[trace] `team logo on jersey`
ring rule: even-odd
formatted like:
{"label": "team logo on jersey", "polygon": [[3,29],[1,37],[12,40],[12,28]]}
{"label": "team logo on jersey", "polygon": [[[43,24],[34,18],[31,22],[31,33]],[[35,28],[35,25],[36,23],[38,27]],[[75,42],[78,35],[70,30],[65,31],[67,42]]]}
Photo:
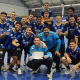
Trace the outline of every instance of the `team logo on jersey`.
{"label": "team logo on jersey", "polygon": [[45,39],[42,40],[45,41]]}
{"label": "team logo on jersey", "polygon": [[41,37],[43,36],[41,35],[40,35]]}
{"label": "team logo on jersey", "polygon": [[13,36],[13,34],[10,35]]}
{"label": "team logo on jersey", "polygon": [[32,50],[34,50],[34,47],[32,47]]}
{"label": "team logo on jersey", "polygon": [[80,30],[77,31],[80,32]]}
{"label": "team logo on jersey", "polygon": [[53,34],[50,35],[53,36]]}
{"label": "team logo on jersey", "polygon": [[33,24],[35,24],[34,22]]}
{"label": "team logo on jersey", "polygon": [[57,29],[57,27],[54,28]]}
{"label": "team logo on jersey", "polygon": [[52,40],[52,39],[53,38],[49,39]]}

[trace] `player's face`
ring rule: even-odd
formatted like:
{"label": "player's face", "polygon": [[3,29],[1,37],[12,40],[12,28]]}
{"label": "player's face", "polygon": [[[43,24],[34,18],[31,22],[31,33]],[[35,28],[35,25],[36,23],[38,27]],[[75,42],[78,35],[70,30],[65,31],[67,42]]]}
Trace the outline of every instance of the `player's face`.
{"label": "player's face", "polygon": [[48,10],[49,8],[49,4],[45,4],[44,7],[45,10]]}
{"label": "player's face", "polygon": [[41,22],[42,18],[37,18],[37,23],[40,24],[41,24]]}
{"label": "player's face", "polygon": [[35,38],[34,40],[34,44],[37,46],[41,45],[40,44],[40,39],[39,38]]}
{"label": "player's face", "polygon": [[21,20],[24,25],[27,21],[27,18],[22,18]]}
{"label": "player's face", "polygon": [[69,22],[72,24],[74,24],[75,20],[74,16],[73,18],[72,16],[70,19],[69,17]]}
{"label": "player's face", "polygon": [[25,30],[27,35],[29,36],[32,30],[30,29],[32,28],[26,28],[26,30]]}
{"label": "player's face", "polygon": [[29,15],[29,20],[32,21],[34,16],[33,15]]}
{"label": "player's face", "polygon": [[78,17],[77,20],[78,24],[80,24],[80,17]]}
{"label": "player's face", "polygon": [[45,12],[44,14],[44,18],[48,18],[49,16],[49,12]]}
{"label": "player's face", "polygon": [[18,31],[21,29],[21,25],[19,24],[15,24],[15,30]]}
{"label": "player's face", "polygon": [[3,14],[1,14],[1,19],[2,21],[6,21],[7,15]]}
{"label": "player's face", "polygon": [[12,20],[15,20],[16,16],[16,13],[11,13],[10,17],[11,17]]}
{"label": "player's face", "polygon": [[77,45],[73,42],[70,42],[69,47],[72,49],[70,50],[74,50],[76,46]]}
{"label": "player's face", "polygon": [[59,16],[56,17],[56,22],[59,23],[61,22],[61,17]]}
{"label": "player's face", "polygon": [[44,31],[45,36],[48,36],[50,31],[48,28],[45,28]]}
{"label": "player's face", "polygon": [[68,12],[69,15],[73,15],[74,13],[72,9],[69,9]]}

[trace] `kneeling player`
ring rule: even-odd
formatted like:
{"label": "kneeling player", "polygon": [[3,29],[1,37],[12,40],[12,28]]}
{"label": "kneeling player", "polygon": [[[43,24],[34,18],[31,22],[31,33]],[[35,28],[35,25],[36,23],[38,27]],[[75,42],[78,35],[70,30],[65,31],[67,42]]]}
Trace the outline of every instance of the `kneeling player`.
{"label": "kneeling player", "polygon": [[65,56],[66,57],[62,57],[61,60],[66,67],[67,67],[67,72],[66,70],[65,74],[69,74],[70,69],[69,64],[74,64],[74,67],[73,65],[72,70],[74,70],[80,66],[80,50],[76,45],[76,41],[72,39],[69,44],[69,46],[66,51]]}

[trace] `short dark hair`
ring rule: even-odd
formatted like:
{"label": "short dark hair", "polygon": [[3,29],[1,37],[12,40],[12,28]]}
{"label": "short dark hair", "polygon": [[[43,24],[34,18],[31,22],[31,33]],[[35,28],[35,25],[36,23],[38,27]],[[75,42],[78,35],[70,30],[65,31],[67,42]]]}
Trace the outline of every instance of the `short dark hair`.
{"label": "short dark hair", "polygon": [[27,28],[31,28],[32,31],[32,26],[26,26],[26,30]]}
{"label": "short dark hair", "polygon": [[21,25],[22,28],[22,23],[21,22],[17,22],[15,23]]}
{"label": "short dark hair", "polygon": [[43,18],[40,16],[40,15],[36,17],[38,18]]}
{"label": "short dark hair", "polygon": [[49,4],[48,2],[45,2],[44,5],[46,4],[50,5]]}
{"label": "short dark hair", "polygon": [[69,43],[69,45],[72,41],[73,42],[76,44],[76,41],[73,39],[71,39]]}
{"label": "short dark hair", "polygon": [[35,16],[32,14],[32,13],[28,15],[30,16],[31,15]]}
{"label": "short dark hair", "polygon": [[34,36],[34,40],[35,38],[39,38],[40,40],[40,37],[38,36]]}
{"label": "short dark hair", "polygon": [[51,28],[47,25],[46,24],[43,28],[43,30],[46,28],[50,29]]}
{"label": "short dark hair", "polygon": [[70,15],[69,19],[72,17],[76,18],[73,16],[75,15]]}
{"label": "short dark hair", "polygon": [[44,13],[46,12],[50,13],[49,12],[48,10],[45,10]]}
{"label": "short dark hair", "polygon": [[3,14],[7,16],[7,13],[5,12],[1,12],[1,16]]}
{"label": "short dark hair", "polygon": [[77,18],[80,17],[80,15],[78,16],[77,17]]}
{"label": "short dark hair", "polygon": [[74,13],[75,9],[73,7],[69,7],[68,10],[71,9]]}

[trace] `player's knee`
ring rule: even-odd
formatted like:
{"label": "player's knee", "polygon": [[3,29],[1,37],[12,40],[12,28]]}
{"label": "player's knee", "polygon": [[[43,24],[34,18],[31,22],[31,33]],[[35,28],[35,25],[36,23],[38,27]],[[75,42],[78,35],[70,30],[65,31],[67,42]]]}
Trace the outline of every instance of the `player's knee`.
{"label": "player's knee", "polygon": [[63,62],[67,59],[64,57],[62,57],[61,60]]}

